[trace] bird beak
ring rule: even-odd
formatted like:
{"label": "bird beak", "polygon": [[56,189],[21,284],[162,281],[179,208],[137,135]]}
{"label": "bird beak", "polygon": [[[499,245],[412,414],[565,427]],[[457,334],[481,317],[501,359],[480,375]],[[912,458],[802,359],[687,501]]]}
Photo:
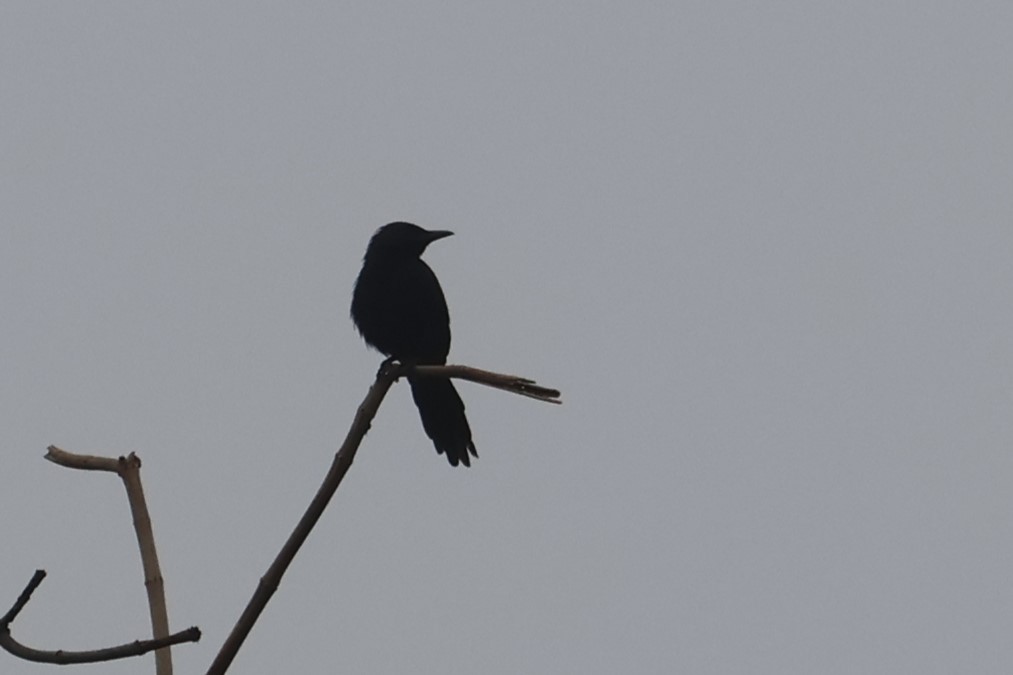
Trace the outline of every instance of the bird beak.
{"label": "bird beak", "polygon": [[452,231],[438,230],[433,231],[428,231],[428,242],[426,243],[431,243],[436,240],[451,236],[454,234]]}

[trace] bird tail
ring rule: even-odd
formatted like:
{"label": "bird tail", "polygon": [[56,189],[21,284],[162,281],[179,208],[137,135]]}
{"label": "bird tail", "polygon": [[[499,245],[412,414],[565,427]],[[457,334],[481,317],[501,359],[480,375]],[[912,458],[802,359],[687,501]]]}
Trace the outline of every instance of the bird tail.
{"label": "bird tail", "polygon": [[423,426],[427,436],[433,441],[438,453],[445,454],[452,467],[462,463],[466,466],[470,466],[469,454],[478,457],[466,416],[464,404],[450,379],[430,377],[408,377],[414,402],[418,408]]}

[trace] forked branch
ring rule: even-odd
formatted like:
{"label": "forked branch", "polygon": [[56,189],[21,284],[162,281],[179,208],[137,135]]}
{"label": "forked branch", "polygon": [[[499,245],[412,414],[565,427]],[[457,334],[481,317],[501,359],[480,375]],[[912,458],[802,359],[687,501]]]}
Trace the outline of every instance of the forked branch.
{"label": "forked branch", "polygon": [[44,458],[62,466],[75,469],[116,473],[124,483],[139,545],[154,639],[139,641],[104,649],[72,652],[64,650],[39,650],[19,644],[10,634],[10,624],[28,601],[32,593],[45,576],[45,572],[39,569],[13,607],[0,621],[0,646],[16,656],[32,661],[61,664],[91,663],[141,655],[155,649],[156,675],[172,675],[170,644],[200,640],[200,631],[196,627],[171,635],[169,631],[163,581],[158,562],[153,533],[140,479],[140,459],[134,454],[116,458],[74,454],[51,445]]}
{"label": "forked branch", "polygon": [[206,674],[221,675],[226,672],[255,623],[278,587],[285,572],[323,512],[345,475],[386,394],[395,380],[402,376],[413,374],[424,376],[461,378],[548,402],[559,403],[560,391],[539,386],[531,379],[455,365],[445,366],[410,366],[385,362],[378,373],[375,381],[357,410],[345,439],[335,456],[328,472],[306,511],[259,583],[248,604]]}
{"label": "forked branch", "polygon": [[[169,625],[164,590],[164,581],[160,570],[150,518],[140,478],[141,461],[134,453],[116,458],[85,455],[67,452],[55,446],[49,446],[45,459],[65,467],[86,470],[108,471],[116,473],[124,483],[140,552],[153,638],[158,639],[169,635]],[[172,675],[171,650],[163,649],[155,654],[157,675]]]}
{"label": "forked branch", "polygon": [[29,661],[62,665],[100,662],[136,656],[184,642],[194,642],[200,640],[200,630],[195,627],[157,639],[136,641],[109,648],[83,651],[53,650],[41,650],[25,646],[14,639],[11,634],[10,625],[29,601],[34,590],[39,586],[46,575],[45,570],[37,570],[10,610],[0,620],[0,647],[13,655]]}

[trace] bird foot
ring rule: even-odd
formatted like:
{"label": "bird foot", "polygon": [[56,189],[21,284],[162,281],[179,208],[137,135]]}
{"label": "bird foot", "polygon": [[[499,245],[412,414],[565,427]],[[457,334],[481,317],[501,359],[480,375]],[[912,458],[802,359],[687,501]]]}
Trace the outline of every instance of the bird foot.
{"label": "bird foot", "polygon": [[[390,356],[383,361],[380,366],[377,373],[377,378],[387,373],[392,369],[400,369],[414,365],[414,361],[399,361],[395,356]],[[395,379],[395,382],[400,376],[400,372]]]}
{"label": "bird foot", "polygon": [[397,362],[394,356],[390,356],[383,361],[380,365],[377,372],[377,378],[378,378],[384,375],[393,367],[394,367]]}

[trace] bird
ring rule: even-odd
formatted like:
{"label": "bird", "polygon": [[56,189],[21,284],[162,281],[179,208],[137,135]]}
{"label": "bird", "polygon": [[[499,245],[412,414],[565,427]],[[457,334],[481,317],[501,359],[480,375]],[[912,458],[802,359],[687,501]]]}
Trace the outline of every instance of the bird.
{"label": "bird", "polygon": [[[387,224],[377,230],[370,240],[363,261],[362,269],[355,283],[351,306],[351,318],[366,343],[392,359],[411,365],[442,365],[446,363],[451,341],[449,313],[444,294],[436,275],[421,257],[428,245],[454,234],[446,230],[427,230],[411,223],[398,221]],[[470,467],[470,457],[478,457],[462,399],[449,378],[408,376],[409,385],[425,431],[439,454],[444,454],[451,465]]]}

